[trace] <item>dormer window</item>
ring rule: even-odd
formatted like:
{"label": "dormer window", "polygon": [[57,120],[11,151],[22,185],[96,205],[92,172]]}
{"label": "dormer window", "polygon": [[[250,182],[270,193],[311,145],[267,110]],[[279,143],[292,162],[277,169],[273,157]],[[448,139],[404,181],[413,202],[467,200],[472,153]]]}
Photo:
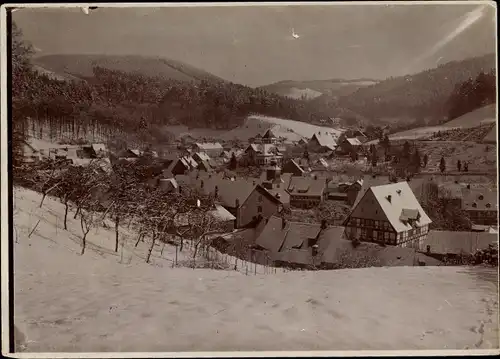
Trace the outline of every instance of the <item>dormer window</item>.
{"label": "dormer window", "polygon": [[489,203],[487,203],[486,206],[486,208],[491,208],[491,204]]}
{"label": "dormer window", "polygon": [[477,204],[474,202],[472,205],[473,208],[477,208]]}

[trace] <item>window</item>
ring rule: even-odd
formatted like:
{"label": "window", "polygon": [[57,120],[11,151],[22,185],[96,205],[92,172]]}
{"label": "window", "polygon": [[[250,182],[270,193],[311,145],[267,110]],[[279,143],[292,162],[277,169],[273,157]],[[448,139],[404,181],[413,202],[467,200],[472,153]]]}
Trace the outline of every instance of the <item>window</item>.
{"label": "window", "polygon": [[257,210],[258,208],[258,213],[261,213],[262,211],[262,206],[258,206]]}
{"label": "window", "polygon": [[483,195],[479,195],[478,199],[481,200],[483,200],[484,199]]}
{"label": "window", "polygon": [[486,205],[486,208],[490,208],[491,206],[490,202],[489,204],[488,202]]}
{"label": "window", "polygon": [[474,202],[472,205],[473,208],[477,208],[477,204]]}
{"label": "window", "polygon": [[261,195],[259,195],[258,201],[261,202],[263,201],[263,196]]}

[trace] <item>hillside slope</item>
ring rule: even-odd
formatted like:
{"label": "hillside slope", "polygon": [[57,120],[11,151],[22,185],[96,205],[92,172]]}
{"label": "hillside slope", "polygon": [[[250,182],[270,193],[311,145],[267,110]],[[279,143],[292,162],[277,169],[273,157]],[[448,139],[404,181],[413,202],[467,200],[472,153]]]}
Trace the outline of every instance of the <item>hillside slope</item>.
{"label": "hillside slope", "polygon": [[258,134],[263,135],[267,129],[271,129],[276,136],[285,138],[288,143],[299,141],[301,139],[309,140],[314,133],[327,131],[336,137],[340,136],[341,132],[340,130],[329,127],[320,126],[298,121],[261,115],[254,114],[247,117],[242,125],[223,134],[221,137],[226,140],[231,140],[236,139],[242,141],[247,141],[250,137],[254,137]]}
{"label": "hillside slope", "polygon": [[386,120],[393,118],[412,120],[428,119],[435,121],[441,120],[446,114],[446,102],[456,85],[476,76],[481,72],[488,72],[496,67],[496,61],[495,54],[489,54],[484,56],[466,59],[462,61],[449,62],[432,69],[415,74],[387,79],[372,86],[361,88],[349,95],[340,97],[339,105],[370,118]]}
{"label": "hillside slope", "polygon": [[323,95],[327,95],[333,97],[350,94],[360,88],[376,84],[379,81],[368,79],[355,79],[351,80],[339,79],[329,79],[331,80],[295,81],[287,80],[278,82],[260,87],[262,89],[282,96],[294,98],[300,98],[304,96],[308,99],[314,98]]}
{"label": "hillside slope", "polygon": [[[41,196],[31,191],[17,188],[14,199],[14,222],[17,241],[14,245],[15,287],[15,326],[25,335],[24,350],[28,352],[171,351],[286,350],[384,350],[498,348],[498,322],[497,273],[491,270],[444,267],[415,267],[381,268],[310,272],[294,272],[247,276],[237,271],[177,268],[171,268],[168,261],[160,258],[157,249],[152,266],[130,254],[121,256],[103,247],[91,246],[83,256],[78,255],[79,246],[76,240],[79,230],[77,221],[71,221],[68,232],[61,230],[56,218],[61,218],[62,204],[47,197],[43,209],[37,208]],[[105,237],[113,232],[99,227],[91,231],[89,239],[93,242],[101,241],[103,246],[112,239]],[[40,224],[29,239],[28,235],[39,219]]]}
{"label": "hillside slope", "polygon": [[390,135],[389,138],[394,140],[411,139],[421,139],[429,136],[436,132],[449,130],[455,128],[459,128],[463,129],[472,128],[482,125],[484,125],[496,122],[497,114],[496,104],[491,104],[480,108],[470,112],[450,121],[444,123],[438,126],[426,126],[404,131],[398,132]]}
{"label": "hillside slope", "polygon": [[169,59],[131,55],[122,56],[116,55],[91,55],[76,54],[72,55],[50,55],[33,58],[32,62],[44,71],[48,71],[63,77],[68,76],[72,76],[80,78],[87,78],[93,76],[93,67],[97,66],[112,70],[115,70],[132,73],[138,73],[145,76],[158,77],[169,80],[186,81],[196,81],[205,80],[213,82],[222,82],[222,79],[207,72],[181,62]]}

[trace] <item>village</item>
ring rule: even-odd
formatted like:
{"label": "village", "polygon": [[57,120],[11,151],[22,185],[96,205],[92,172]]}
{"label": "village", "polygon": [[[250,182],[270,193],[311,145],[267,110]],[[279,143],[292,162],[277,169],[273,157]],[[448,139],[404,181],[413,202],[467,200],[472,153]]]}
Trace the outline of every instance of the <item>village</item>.
{"label": "village", "polygon": [[[434,172],[425,155],[414,165],[415,154],[398,159],[408,146],[408,142],[399,147],[369,143],[362,130],[347,130],[339,136],[328,131],[314,133],[311,138],[292,142],[276,137],[271,127],[243,143],[197,142],[192,138],[183,138],[160,152],[150,148],[138,149],[128,148],[113,152],[104,144],[74,145],[54,145],[39,149],[33,141],[26,141],[23,148],[24,163],[31,164],[49,160],[61,161],[71,166],[87,166],[92,163],[109,175],[118,167],[141,160],[145,163],[156,163],[155,168],[143,182],[150,188],[160,189],[164,193],[180,193],[184,189],[195,190],[212,197],[226,232],[211,238],[210,245],[219,251],[257,264],[294,269],[327,269],[363,266],[398,266],[464,264],[484,251],[491,253],[490,263],[496,262],[494,247],[498,236],[497,226],[498,210],[496,190],[476,183],[463,183],[439,170],[440,163],[434,164]],[[433,228],[433,215],[438,201],[449,215],[444,221],[457,221],[457,212],[464,216],[466,224],[455,228]],[[354,165],[364,170],[352,172],[344,168]],[[432,170],[421,175],[425,167]],[[344,259],[347,252],[350,260]],[[424,208],[432,210],[429,214]]]}

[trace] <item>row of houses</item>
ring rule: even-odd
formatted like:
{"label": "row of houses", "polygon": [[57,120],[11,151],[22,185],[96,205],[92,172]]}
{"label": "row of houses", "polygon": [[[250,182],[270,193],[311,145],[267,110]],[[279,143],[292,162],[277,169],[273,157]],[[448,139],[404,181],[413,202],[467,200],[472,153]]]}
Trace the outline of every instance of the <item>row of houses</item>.
{"label": "row of houses", "polygon": [[36,162],[44,159],[63,160],[74,161],[72,160],[85,159],[102,158],[108,156],[108,151],[105,145],[98,143],[86,145],[58,145],[52,144],[49,146],[37,146],[29,141],[23,141],[22,145],[23,157],[25,162]]}
{"label": "row of houses", "polygon": [[[485,249],[497,242],[497,233],[479,232],[464,232],[430,231],[429,226],[432,222],[421,206],[415,195],[407,182],[400,182],[369,187],[356,204],[342,226],[328,227],[324,224],[290,222],[278,214],[263,218],[255,230],[255,238],[252,248],[252,258],[263,261],[267,264],[303,267],[330,268],[349,264],[362,265],[363,260],[368,265],[417,265],[423,261],[429,264],[438,264],[446,257],[456,257],[463,254],[472,254],[481,249]],[[225,239],[235,241],[238,238],[230,237]],[[353,242],[360,243],[353,246]]]}

